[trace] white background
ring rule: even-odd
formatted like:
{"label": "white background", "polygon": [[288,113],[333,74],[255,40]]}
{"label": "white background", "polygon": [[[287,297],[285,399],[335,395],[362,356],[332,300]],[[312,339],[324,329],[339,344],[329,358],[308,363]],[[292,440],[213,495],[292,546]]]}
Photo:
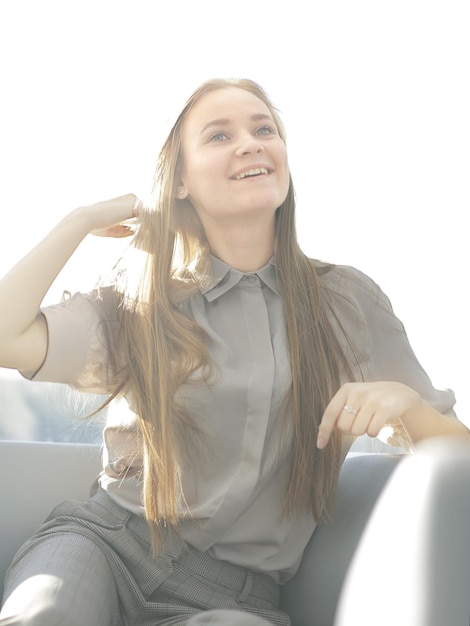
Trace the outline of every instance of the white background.
{"label": "white background", "polygon": [[[304,250],[313,257],[354,265],[371,275],[391,298],[396,312],[404,322],[415,351],[437,387],[452,387],[457,394],[459,416],[470,425],[470,401],[467,382],[470,335],[468,327],[468,213],[470,205],[470,23],[467,0],[351,0],[323,2],[242,0],[233,3],[186,0],[78,0],[0,0],[0,192],[1,196],[0,269],[2,274],[67,212],[75,206],[131,191],[144,196],[148,193],[157,152],[174,115],[195,86],[209,77],[246,76],[262,83],[279,109],[287,128],[291,168],[297,190],[299,235]],[[48,295],[48,302],[58,298],[62,289],[76,290],[92,286],[97,273],[107,267],[118,251],[114,244],[87,239]]]}

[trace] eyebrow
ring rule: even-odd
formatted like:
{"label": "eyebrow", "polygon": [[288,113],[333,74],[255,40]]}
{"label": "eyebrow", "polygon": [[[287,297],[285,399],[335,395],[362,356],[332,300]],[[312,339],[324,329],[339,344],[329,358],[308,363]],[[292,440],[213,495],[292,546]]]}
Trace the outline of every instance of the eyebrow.
{"label": "eyebrow", "polygon": [[[204,125],[201,131],[201,134],[205,132],[209,128],[213,126],[226,126],[230,124],[231,120],[227,118],[220,118],[211,121]],[[251,116],[249,120],[254,121],[268,120],[272,122],[273,120],[271,116],[267,114],[263,113],[256,113]]]}

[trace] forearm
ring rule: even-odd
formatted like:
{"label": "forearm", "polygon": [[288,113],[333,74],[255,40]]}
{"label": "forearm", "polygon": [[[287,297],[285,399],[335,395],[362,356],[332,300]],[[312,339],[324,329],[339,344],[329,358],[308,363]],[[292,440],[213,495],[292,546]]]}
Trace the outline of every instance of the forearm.
{"label": "forearm", "polygon": [[[59,273],[88,232],[86,214],[82,209],[77,209],[68,215],[0,281],[0,367],[22,367],[22,339],[28,331],[36,322],[42,300]],[[33,340],[33,348],[37,345]]]}
{"label": "forearm", "polygon": [[401,425],[410,443],[414,445],[426,439],[434,437],[468,437],[470,440],[470,431],[456,418],[442,414],[428,404],[418,396],[415,406],[411,409],[403,414],[400,420]]}
{"label": "forearm", "polygon": [[47,330],[45,322],[39,312],[42,300],[57,276],[80,243],[88,233],[109,237],[126,237],[133,234],[133,228],[123,222],[137,216],[140,205],[134,193],[122,196],[77,209],[68,215],[26,256],[0,281],[0,367],[28,370],[35,369],[40,366],[47,350]]}

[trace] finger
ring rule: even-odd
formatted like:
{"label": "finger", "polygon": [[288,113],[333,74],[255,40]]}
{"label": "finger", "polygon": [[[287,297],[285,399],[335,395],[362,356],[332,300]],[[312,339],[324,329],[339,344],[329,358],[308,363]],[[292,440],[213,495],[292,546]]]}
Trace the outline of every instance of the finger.
{"label": "finger", "polygon": [[347,433],[352,433],[355,427],[358,420],[358,415],[359,411],[348,404],[347,404],[342,407],[341,412],[338,417],[336,424],[336,428],[342,432]]}
{"label": "finger", "polygon": [[379,411],[374,414],[371,418],[368,425],[367,430],[367,435],[371,437],[377,437],[384,426],[386,422],[384,415]]}
{"label": "finger", "polygon": [[105,229],[98,231],[93,231],[92,235],[93,234],[96,236],[114,238],[123,238],[131,236],[135,234],[135,230],[132,226],[125,224],[117,224]]}
{"label": "finger", "polygon": [[385,415],[383,411],[377,410],[366,406],[359,409],[355,419],[351,426],[349,431],[347,431],[343,428],[341,423],[338,423],[338,427],[344,432],[348,432],[353,435],[358,436],[367,435],[374,438],[378,436],[385,423]]}
{"label": "finger", "polygon": [[[351,408],[350,411],[343,409],[343,413],[339,419],[336,427],[342,432],[349,435],[360,436],[367,433],[370,425],[371,417],[369,412],[361,406],[356,409]],[[350,406],[348,403],[346,407]]]}
{"label": "finger", "polygon": [[340,418],[345,405],[345,395],[341,390],[337,392],[328,405],[325,411],[320,424],[317,439],[317,448],[322,449],[327,446],[332,433],[336,427],[337,423]]}

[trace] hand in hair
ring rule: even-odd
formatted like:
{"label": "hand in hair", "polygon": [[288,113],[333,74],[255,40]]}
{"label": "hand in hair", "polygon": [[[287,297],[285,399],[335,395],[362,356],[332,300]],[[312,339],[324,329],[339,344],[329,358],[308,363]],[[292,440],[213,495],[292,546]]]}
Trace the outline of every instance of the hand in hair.
{"label": "hand in hair", "polygon": [[324,413],[317,438],[317,447],[321,449],[326,447],[333,431],[337,429],[345,434],[356,436],[367,435],[376,438],[385,426],[391,426],[405,432],[410,444],[414,444],[423,439],[434,436],[459,435],[468,436],[468,431],[457,420],[441,414],[423,400],[419,394],[408,386],[398,382],[371,382],[369,383],[348,383],[342,386],[329,403]]}
{"label": "hand in hair", "polygon": [[100,202],[81,209],[87,211],[90,222],[90,233],[96,236],[118,238],[127,237],[133,235],[135,231],[135,219],[138,215],[142,205],[141,201],[133,194],[128,194]]}
{"label": "hand in hair", "polygon": [[125,222],[136,217],[141,206],[135,195],[129,194],[123,196],[76,209],[64,217],[54,229],[17,264],[10,271],[0,282],[0,300],[2,304],[2,313],[0,317],[0,366],[27,372],[36,371],[44,361],[48,346],[48,330],[43,316],[40,311],[41,302],[57,276],[83,239],[90,233],[110,237],[125,237],[133,234],[134,230],[131,224]]}

